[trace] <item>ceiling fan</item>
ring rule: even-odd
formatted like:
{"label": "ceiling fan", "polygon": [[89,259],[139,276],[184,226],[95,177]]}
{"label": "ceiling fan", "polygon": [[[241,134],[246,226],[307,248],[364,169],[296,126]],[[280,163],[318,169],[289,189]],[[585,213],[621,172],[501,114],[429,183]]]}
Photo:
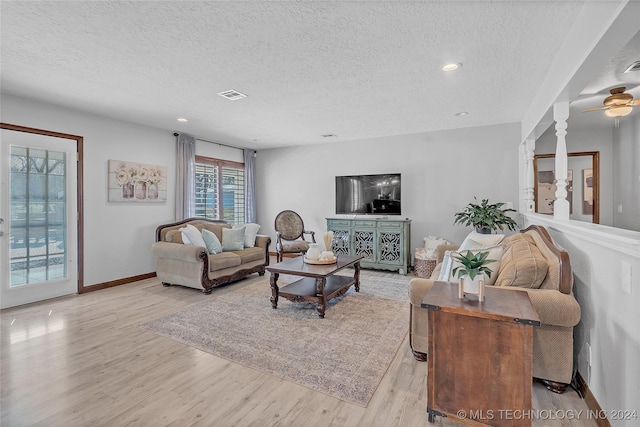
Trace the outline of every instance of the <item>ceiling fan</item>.
{"label": "ceiling fan", "polygon": [[617,87],[610,90],[610,96],[606,97],[603,102],[604,106],[583,110],[583,112],[587,112],[601,110],[605,110],[605,113],[608,117],[617,118],[625,116],[632,112],[633,106],[640,105],[640,99],[633,101],[633,94],[625,93],[626,87]]}

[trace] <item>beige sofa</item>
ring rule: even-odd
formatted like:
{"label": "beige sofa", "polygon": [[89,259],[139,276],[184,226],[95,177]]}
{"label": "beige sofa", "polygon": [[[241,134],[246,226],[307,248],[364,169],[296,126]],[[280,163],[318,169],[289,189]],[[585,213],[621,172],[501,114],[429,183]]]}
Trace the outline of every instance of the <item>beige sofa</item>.
{"label": "beige sofa", "polygon": [[271,240],[270,236],[256,235],[255,247],[246,247],[242,250],[234,251],[227,251],[215,254],[210,254],[205,247],[183,244],[182,235],[179,229],[189,224],[194,225],[200,232],[204,228],[214,233],[222,243],[223,232],[222,228],[232,228],[226,221],[191,218],[182,221],[158,226],[156,230],[156,242],[152,247],[152,253],[157,259],[156,273],[165,287],[174,284],[200,289],[206,294],[210,294],[213,288],[242,278],[253,273],[258,273],[261,277],[265,272],[265,268],[269,263],[269,247]]}
{"label": "beige sofa", "polygon": [[[532,226],[517,234],[503,238],[504,254],[495,285],[506,292],[525,289],[542,323],[540,327],[534,327],[533,340],[533,376],[543,381],[550,390],[559,393],[564,392],[573,379],[573,329],[580,319],[580,308],[572,292],[573,278],[568,253],[555,245],[545,228],[538,226]],[[436,254],[439,258],[439,262],[430,279],[415,278],[411,280],[409,294],[411,307],[410,322],[410,343],[415,359],[422,361],[427,360],[428,324],[428,310],[420,307],[421,302],[439,276],[444,252],[453,248],[442,246]]]}

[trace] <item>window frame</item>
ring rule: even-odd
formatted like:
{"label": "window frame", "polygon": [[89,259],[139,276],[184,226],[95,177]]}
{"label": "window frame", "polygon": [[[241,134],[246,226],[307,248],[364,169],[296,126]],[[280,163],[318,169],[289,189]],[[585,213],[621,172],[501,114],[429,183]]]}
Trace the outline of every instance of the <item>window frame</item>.
{"label": "window frame", "polygon": [[[246,176],[245,163],[228,160],[196,155],[194,160],[195,166],[199,165],[204,165],[213,167],[217,167],[217,187],[215,192],[216,198],[216,206],[219,206],[218,213],[219,217],[215,218],[206,216],[206,208],[205,211],[205,216],[199,216],[194,212],[194,217],[218,220],[225,220],[224,215],[224,207],[223,198],[224,194],[223,187],[223,168],[228,168],[241,169],[243,172],[243,176]],[[244,217],[247,212],[243,213],[242,218],[239,218],[235,213],[235,205],[234,208],[234,217],[240,222],[244,222]],[[246,179],[242,181],[242,186],[243,194],[246,194]],[[196,186],[195,180],[196,172],[196,167],[194,167],[194,186]]]}

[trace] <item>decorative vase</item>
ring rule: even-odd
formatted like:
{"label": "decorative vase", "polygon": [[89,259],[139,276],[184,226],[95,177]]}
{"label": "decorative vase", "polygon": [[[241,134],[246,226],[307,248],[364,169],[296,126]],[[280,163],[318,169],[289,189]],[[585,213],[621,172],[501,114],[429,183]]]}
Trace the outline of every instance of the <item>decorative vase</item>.
{"label": "decorative vase", "polygon": [[130,183],[126,183],[122,185],[123,194],[123,198],[126,199],[130,199],[134,197],[134,185]]}
{"label": "decorative vase", "polygon": [[135,184],[134,190],[135,198],[138,199],[146,199],[147,195],[147,191],[146,184],[145,182],[139,182]]}
{"label": "decorative vase", "polygon": [[488,227],[476,227],[476,232],[479,234],[492,234],[492,229]]}
{"label": "decorative vase", "polygon": [[323,239],[325,246],[325,250],[328,251],[332,251],[332,246],[333,238],[334,234],[333,231],[328,231],[323,234]]}
{"label": "decorative vase", "polygon": [[478,295],[478,299],[480,302],[484,301],[484,297],[485,277],[484,273],[480,273],[472,280],[468,275],[464,275],[459,278],[459,298],[462,299],[464,298],[465,294],[473,294]]}
{"label": "decorative vase", "polygon": [[306,258],[310,260],[318,260],[320,257],[321,253],[318,247],[318,243],[311,243],[309,244],[309,248],[307,251],[305,255]]}
{"label": "decorative vase", "polygon": [[149,199],[158,199],[158,184],[156,183],[150,183],[147,188],[147,195]]}

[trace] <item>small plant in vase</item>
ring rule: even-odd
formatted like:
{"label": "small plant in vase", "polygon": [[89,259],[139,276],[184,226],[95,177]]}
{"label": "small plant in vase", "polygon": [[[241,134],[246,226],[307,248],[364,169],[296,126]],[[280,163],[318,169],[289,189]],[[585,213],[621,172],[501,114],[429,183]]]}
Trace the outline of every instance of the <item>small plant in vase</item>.
{"label": "small plant in vase", "polygon": [[458,276],[459,282],[459,297],[463,298],[465,293],[477,294],[480,301],[484,301],[484,275],[490,278],[493,271],[486,265],[496,260],[487,259],[489,251],[473,253],[469,250],[463,253],[452,256],[463,265],[454,268],[452,272],[454,277]]}
{"label": "small plant in vase", "polygon": [[476,203],[470,203],[465,207],[463,211],[455,213],[455,217],[454,224],[461,224],[467,226],[472,225],[478,233],[486,234],[490,234],[492,230],[504,230],[505,227],[514,231],[518,223],[506,214],[508,212],[517,212],[513,209],[509,208],[502,208],[506,204],[501,202],[497,203],[489,203],[488,199],[484,199],[479,203],[477,203],[477,198],[473,197]]}

